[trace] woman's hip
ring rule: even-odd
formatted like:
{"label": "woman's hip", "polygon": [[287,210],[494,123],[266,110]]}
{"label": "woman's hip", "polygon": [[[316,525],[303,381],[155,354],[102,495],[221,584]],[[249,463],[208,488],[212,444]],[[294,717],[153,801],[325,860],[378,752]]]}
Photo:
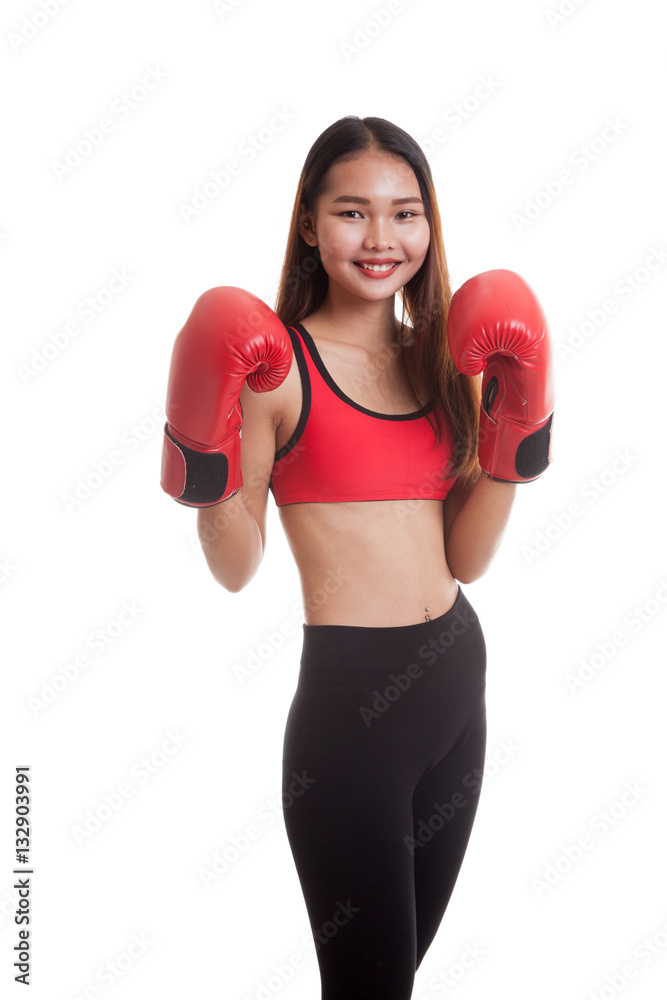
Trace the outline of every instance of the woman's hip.
{"label": "woman's hip", "polygon": [[460,735],[467,724],[484,712],[486,646],[478,616],[460,587],[454,605],[445,613],[427,622],[404,626],[305,625],[298,683],[287,719],[285,747],[297,744],[314,752],[317,747],[328,752],[334,747],[339,755],[374,754],[398,758],[416,747],[427,753]]}

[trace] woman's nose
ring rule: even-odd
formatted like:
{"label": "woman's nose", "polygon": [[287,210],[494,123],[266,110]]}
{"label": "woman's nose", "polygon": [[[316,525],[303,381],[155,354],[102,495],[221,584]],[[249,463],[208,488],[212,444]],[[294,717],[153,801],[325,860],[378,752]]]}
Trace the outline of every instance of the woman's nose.
{"label": "woman's nose", "polygon": [[394,244],[393,232],[389,223],[379,217],[369,223],[364,242],[365,248],[370,249],[374,248],[379,249],[386,249]]}

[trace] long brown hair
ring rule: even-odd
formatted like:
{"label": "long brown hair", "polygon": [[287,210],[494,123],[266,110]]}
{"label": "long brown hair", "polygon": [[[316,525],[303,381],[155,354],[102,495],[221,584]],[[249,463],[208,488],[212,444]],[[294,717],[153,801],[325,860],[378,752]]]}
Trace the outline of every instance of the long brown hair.
{"label": "long brown hair", "polygon": [[[275,308],[275,312],[286,326],[294,325],[319,308],[326,298],[329,280],[316,249],[309,246],[299,234],[300,207],[310,214],[325,186],[328,171],[336,162],[352,159],[367,150],[381,151],[402,158],[413,170],[417,178],[430,230],[430,244],[423,264],[401,291],[403,320],[409,319],[414,362],[434,407],[428,415],[440,445],[442,434],[439,413],[448,420],[452,441],[453,457],[446,473],[466,478],[478,470],[477,449],[480,397],[479,379],[459,373],[452,362],[446,335],[447,321],[452,295],[443,241],[441,223],[430,167],[421,148],[407,132],[383,118],[350,116],[337,120],[321,134],[308,152],[298,183]],[[419,401],[403,358],[403,377],[419,408]]]}

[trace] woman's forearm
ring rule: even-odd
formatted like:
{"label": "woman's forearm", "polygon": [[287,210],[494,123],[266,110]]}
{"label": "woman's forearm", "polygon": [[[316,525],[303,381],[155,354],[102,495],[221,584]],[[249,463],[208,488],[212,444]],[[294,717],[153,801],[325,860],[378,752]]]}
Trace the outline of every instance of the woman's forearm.
{"label": "woman's forearm", "polygon": [[486,572],[500,544],[508,522],[515,496],[517,484],[490,479],[485,475],[480,475],[473,489],[456,515],[445,540],[446,556],[452,575],[463,584],[473,582]]}
{"label": "woman's forearm", "polygon": [[197,529],[204,554],[212,575],[224,588],[232,592],[238,592],[253,578],[261,562],[263,554],[263,539],[257,522],[243,502],[242,489],[226,501],[211,507],[200,508],[198,512]]}

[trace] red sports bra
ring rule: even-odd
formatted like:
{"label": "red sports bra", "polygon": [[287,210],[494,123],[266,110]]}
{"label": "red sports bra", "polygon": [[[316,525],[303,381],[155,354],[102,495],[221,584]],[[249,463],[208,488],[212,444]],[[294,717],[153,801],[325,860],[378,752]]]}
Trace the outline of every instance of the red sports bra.
{"label": "red sports bra", "polygon": [[444,425],[441,446],[426,416],[433,408],[432,402],[409,414],[383,414],[368,409],[353,401],[338,387],[325,367],[312,337],[301,323],[287,329],[297,361],[302,387],[302,409],[293,437],[276,453],[269,486],[278,506],[296,503],[415,499],[445,499],[456,478],[444,478],[444,472],[452,455],[452,441]]}

